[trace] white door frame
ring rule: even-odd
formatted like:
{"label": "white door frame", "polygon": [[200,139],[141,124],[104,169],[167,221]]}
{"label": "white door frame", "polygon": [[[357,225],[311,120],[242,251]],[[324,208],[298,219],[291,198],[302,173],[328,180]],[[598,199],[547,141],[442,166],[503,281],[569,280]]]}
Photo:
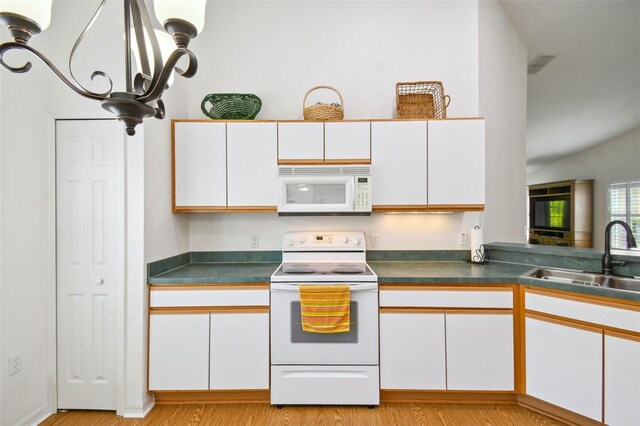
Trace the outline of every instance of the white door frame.
{"label": "white door frame", "polygon": [[[53,111],[48,114],[47,122],[47,162],[48,166],[47,173],[48,182],[47,193],[51,195],[47,201],[47,216],[49,221],[45,243],[49,254],[46,267],[48,279],[46,285],[47,311],[46,352],[47,404],[51,413],[57,412],[57,310],[56,301],[57,297],[56,286],[56,121],[65,119],[74,120],[113,119],[113,116],[100,110],[71,110]],[[125,362],[126,356],[126,292],[129,284],[144,283],[144,265],[143,261],[144,245],[144,232],[142,219],[131,228],[128,223],[131,216],[140,218],[144,216],[144,203],[134,203],[129,206],[127,171],[133,169],[144,170],[144,149],[136,151],[131,157],[127,146],[128,138],[126,138],[124,149],[124,173],[125,237],[124,258],[125,272],[124,288],[118,289],[116,296],[116,382],[117,396],[116,411],[118,415],[141,417],[137,412],[127,413],[125,400],[126,388]],[[142,180],[134,178],[134,185],[143,185],[143,174]],[[143,187],[136,189],[143,192]],[[141,125],[138,130],[143,130]],[[135,210],[130,211],[129,207]]]}

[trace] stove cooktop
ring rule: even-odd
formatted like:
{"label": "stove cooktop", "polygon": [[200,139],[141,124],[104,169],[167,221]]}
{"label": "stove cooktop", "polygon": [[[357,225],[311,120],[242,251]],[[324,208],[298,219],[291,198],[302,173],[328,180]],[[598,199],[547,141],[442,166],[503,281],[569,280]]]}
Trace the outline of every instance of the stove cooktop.
{"label": "stove cooktop", "polygon": [[289,281],[372,281],[378,280],[376,274],[370,269],[366,263],[358,262],[346,262],[342,263],[322,262],[294,262],[290,263],[283,263],[272,276],[272,281],[278,281],[282,282]]}

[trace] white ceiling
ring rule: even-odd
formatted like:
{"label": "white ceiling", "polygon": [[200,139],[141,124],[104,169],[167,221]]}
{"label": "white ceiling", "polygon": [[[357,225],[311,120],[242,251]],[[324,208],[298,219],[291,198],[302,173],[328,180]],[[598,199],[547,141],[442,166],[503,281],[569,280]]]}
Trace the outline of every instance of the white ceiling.
{"label": "white ceiling", "polygon": [[528,51],[529,62],[540,54],[552,54],[558,56],[537,74],[528,76],[527,162],[530,170],[550,161],[569,155],[614,138],[640,126],[640,0],[618,1],[586,0],[576,1],[558,0],[554,1],[542,0],[531,1],[501,0],[504,9]]}

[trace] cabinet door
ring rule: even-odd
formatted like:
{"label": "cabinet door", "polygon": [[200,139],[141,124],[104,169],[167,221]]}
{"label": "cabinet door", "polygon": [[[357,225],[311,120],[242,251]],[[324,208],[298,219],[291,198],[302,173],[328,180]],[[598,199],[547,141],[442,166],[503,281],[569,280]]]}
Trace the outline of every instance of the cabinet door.
{"label": "cabinet door", "polygon": [[274,210],[277,203],[277,123],[235,123],[229,122],[227,126],[227,133],[228,205],[229,209],[237,208],[250,210],[251,207],[266,208],[270,207]]}
{"label": "cabinet door", "polygon": [[370,122],[329,122],[325,124],[325,163],[339,163],[370,164],[370,147],[371,143],[370,132]]}
{"label": "cabinet door", "polygon": [[602,350],[602,332],[596,329],[576,328],[568,324],[564,325],[527,317],[526,322],[526,394],[599,421],[602,417],[602,367],[603,363]]}
{"label": "cabinet door", "polygon": [[605,332],[605,371],[604,375],[605,379],[604,389],[605,393],[605,423],[611,425],[640,425],[640,341],[637,337],[614,334],[610,335]]}
{"label": "cabinet door", "polygon": [[514,390],[514,355],[513,332],[513,317],[512,313],[504,314],[462,313],[451,313],[446,310],[446,343],[447,365],[447,390]]}
{"label": "cabinet door", "polygon": [[405,313],[387,312],[381,311],[380,318],[380,381],[382,389],[446,389],[445,356],[445,336],[444,315],[443,311],[428,313]]}
{"label": "cabinet door", "polygon": [[485,131],[484,120],[480,119],[470,120],[428,121],[428,202],[429,206],[446,205],[457,205],[461,206],[478,205],[484,205],[485,201]]}
{"label": "cabinet door", "polygon": [[269,319],[268,308],[261,312],[242,313],[234,312],[217,313],[213,311],[211,315],[210,371],[210,389],[269,389]]}
{"label": "cabinet door", "polygon": [[324,160],[324,133],[323,123],[313,122],[282,122],[278,124],[278,161],[283,164],[300,162],[321,164]]}
{"label": "cabinet door", "polygon": [[427,195],[427,123],[422,121],[399,121],[397,122],[372,122],[371,127],[371,153],[372,163],[371,168],[373,189],[372,194],[373,207],[403,206],[407,209],[413,208],[418,209],[426,207]]}
{"label": "cabinet door", "polygon": [[150,316],[149,333],[149,390],[205,390],[209,388],[209,313],[192,313],[179,314],[167,313],[157,314],[152,312]]}
{"label": "cabinet door", "polygon": [[175,211],[189,211],[189,207],[203,207],[211,210],[226,209],[226,136],[225,123],[175,122],[174,127],[174,175]]}

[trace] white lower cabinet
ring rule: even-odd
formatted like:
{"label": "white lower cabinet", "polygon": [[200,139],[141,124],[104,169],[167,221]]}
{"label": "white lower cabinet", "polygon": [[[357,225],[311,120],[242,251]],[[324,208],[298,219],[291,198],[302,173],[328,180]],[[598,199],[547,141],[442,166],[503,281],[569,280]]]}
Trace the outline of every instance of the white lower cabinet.
{"label": "white lower cabinet", "polygon": [[603,338],[601,330],[578,327],[527,317],[526,322],[526,394],[598,421],[602,419],[603,384],[602,379],[603,353],[602,344]]}
{"label": "white lower cabinet", "polygon": [[160,313],[150,315],[149,332],[149,390],[205,390],[209,388],[209,311],[200,313],[170,314]]}
{"label": "white lower cabinet", "polygon": [[510,391],[514,390],[514,353],[513,330],[513,317],[512,313],[487,314],[475,312],[471,313],[446,313],[447,390],[493,390]]}
{"label": "white lower cabinet", "polygon": [[210,321],[210,389],[269,389],[269,316],[268,312],[244,313],[218,313],[212,311]]}
{"label": "white lower cabinet", "polygon": [[607,425],[640,425],[640,338],[605,332],[604,345],[605,378],[604,387],[605,399],[604,420]]}
{"label": "white lower cabinet", "polygon": [[382,389],[446,389],[445,338],[444,313],[386,313],[380,313],[380,384]]}

